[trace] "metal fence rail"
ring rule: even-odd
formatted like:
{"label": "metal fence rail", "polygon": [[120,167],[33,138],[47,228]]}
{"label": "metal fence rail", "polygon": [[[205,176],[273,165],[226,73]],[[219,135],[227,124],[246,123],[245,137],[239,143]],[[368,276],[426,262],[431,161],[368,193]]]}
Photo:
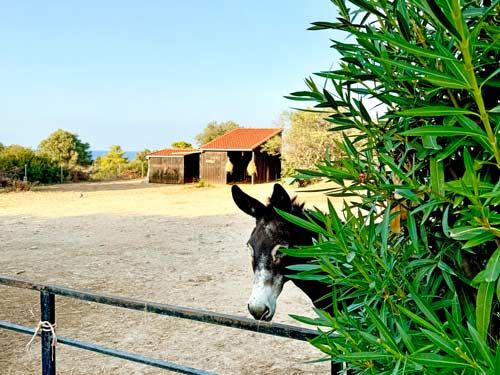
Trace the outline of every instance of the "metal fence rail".
{"label": "metal fence rail", "polygon": [[[306,341],[317,336],[317,331],[278,323],[258,322],[248,318],[235,316],[208,311],[146,301],[142,300],[88,292],[53,285],[37,283],[17,278],[0,275],[0,285],[12,287],[39,291],[41,304],[41,322],[47,322],[55,325],[55,295],[135,310],[214,324],[292,339]],[[150,358],[68,338],[57,336],[58,342],[88,350],[185,374],[210,374],[205,371],[188,367],[165,361]],[[41,334],[42,340],[42,375],[55,375],[55,349],[52,345],[52,333],[48,330],[42,330]],[[0,320],[0,327],[22,333],[34,335],[35,329]],[[332,364],[332,374],[335,369]]]}

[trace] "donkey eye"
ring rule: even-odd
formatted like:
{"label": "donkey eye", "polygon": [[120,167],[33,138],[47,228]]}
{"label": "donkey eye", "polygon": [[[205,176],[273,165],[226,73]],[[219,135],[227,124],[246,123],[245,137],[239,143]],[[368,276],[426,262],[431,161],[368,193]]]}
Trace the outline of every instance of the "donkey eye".
{"label": "donkey eye", "polygon": [[271,252],[273,263],[278,264],[281,260],[283,256],[283,254],[278,252],[278,250],[283,246],[279,244],[274,246]]}

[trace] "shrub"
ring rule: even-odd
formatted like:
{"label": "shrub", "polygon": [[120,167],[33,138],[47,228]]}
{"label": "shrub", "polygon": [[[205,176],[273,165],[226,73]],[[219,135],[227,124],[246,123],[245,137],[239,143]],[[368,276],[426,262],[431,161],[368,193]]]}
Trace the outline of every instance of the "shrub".
{"label": "shrub", "polygon": [[119,145],[113,145],[108,152],[104,155],[96,159],[95,166],[96,170],[93,174],[92,178],[99,180],[105,180],[116,179],[122,177],[122,173],[127,170],[128,161],[126,157],[125,158],[125,153]]}
{"label": "shrub", "polygon": [[230,131],[240,127],[238,123],[231,121],[222,122],[218,123],[217,121],[213,121],[208,123],[201,133],[198,134],[195,138],[199,146],[201,146],[211,141],[216,138],[229,132]]}
{"label": "shrub", "polygon": [[194,146],[190,143],[185,141],[176,141],[171,144],[172,149],[173,148],[190,149],[194,148],[192,147]]}
{"label": "shrub", "polygon": [[126,170],[122,173],[122,177],[127,178],[138,178],[145,177],[147,173],[148,169],[148,162],[146,156],[151,152],[149,149],[145,149],[142,151],[138,152],[135,156],[134,160],[130,161],[126,167]]}
{"label": "shrub", "polygon": [[32,182],[49,183],[59,182],[60,178],[60,173],[58,165],[45,156],[35,153],[32,149],[17,145],[10,145],[0,150],[0,171],[5,180],[22,180],[25,175],[25,166],[27,166],[28,180]]}
{"label": "shrub", "polygon": [[[308,169],[312,168],[328,153],[334,162],[343,157],[337,142],[341,139],[341,135],[329,131],[331,125],[326,119],[331,112],[316,112],[309,110],[297,112],[283,112],[279,121],[281,126],[285,129],[283,137],[283,159],[282,176],[287,177],[292,176],[297,169]],[[309,183],[302,181],[301,185]],[[308,78],[307,82],[313,83]]]}
{"label": "shrub", "polygon": [[66,131],[62,129],[58,129],[41,142],[39,146],[39,152],[58,164],[63,166],[66,168],[71,168],[77,166],[86,166],[91,165],[92,161],[89,143],[82,142],[77,134]]}
{"label": "shrub", "polygon": [[[340,70],[316,73],[327,80],[329,86],[321,90],[309,79],[308,90],[292,94],[296,99],[316,101],[317,107],[335,110],[328,120],[337,132],[356,131],[342,136],[342,151],[348,156],[334,166],[328,156],[312,171],[301,171],[297,178],[325,178],[339,185],[327,194],[333,197],[358,197],[345,205],[342,221],[331,205],[328,214],[317,212],[312,215],[324,226],[314,246],[284,250],[290,255],[309,258],[310,262],[297,277],[331,283],[331,311],[316,310],[317,318],[296,317],[304,322],[322,327],[322,333],[311,342],[335,362],[345,361],[355,373],[461,373],[500,374],[499,318],[500,280],[500,180],[498,65],[500,59],[498,2],[430,0],[387,1],[352,1],[332,0],[340,14],[334,22],[316,22],[311,29],[331,29],[348,33],[349,39],[333,42],[333,46],[341,56]],[[369,102],[380,104],[377,118],[366,108]]]}

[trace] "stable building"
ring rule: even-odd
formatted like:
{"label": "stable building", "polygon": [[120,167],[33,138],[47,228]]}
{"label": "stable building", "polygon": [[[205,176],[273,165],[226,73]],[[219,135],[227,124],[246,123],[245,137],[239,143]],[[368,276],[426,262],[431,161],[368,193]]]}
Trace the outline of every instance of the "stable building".
{"label": "stable building", "polygon": [[176,184],[183,184],[197,181],[199,177],[200,157],[200,150],[188,149],[173,149],[164,149],[153,152],[147,155],[148,163],[148,182],[153,183]]}
{"label": "stable building", "polygon": [[279,180],[281,176],[281,162],[280,155],[270,155],[262,150],[262,145],[271,138],[277,136],[281,138],[282,128],[237,128],[203,145],[200,149],[201,150],[200,159],[200,180],[215,184],[240,183],[259,183]]}

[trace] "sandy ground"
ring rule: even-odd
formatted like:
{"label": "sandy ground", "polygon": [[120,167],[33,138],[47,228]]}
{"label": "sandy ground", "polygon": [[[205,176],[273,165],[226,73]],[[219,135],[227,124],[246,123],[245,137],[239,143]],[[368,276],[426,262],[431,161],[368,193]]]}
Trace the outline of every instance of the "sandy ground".
{"label": "sandy ground", "polygon": [[[253,219],[240,212],[232,201],[229,186],[198,188],[192,185],[151,185],[136,181],[39,187],[36,191],[21,193],[0,193],[0,274],[81,289],[245,316],[249,316],[245,306],[251,290],[252,276],[249,255],[244,247],[253,225]],[[330,372],[328,363],[308,364],[304,362],[320,358],[321,354],[306,343],[206,324],[105,306],[56,296],[58,334],[223,374],[316,374]],[[65,346],[59,345],[57,351],[58,374],[159,374],[165,371]],[[40,374],[39,339],[29,353],[24,351],[28,336],[0,329],[0,374]],[[35,292],[0,286],[0,319],[35,327],[38,321],[39,311],[39,295]],[[274,321],[297,325],[287,314],[312,315],[310,300],[288,282],[279,300]],[[252,195],[263,200],[272,192],[272,183],[242,187]],[[308,205],[325,206],[326,200],[320,193],[306,193],[299,196]]]}

